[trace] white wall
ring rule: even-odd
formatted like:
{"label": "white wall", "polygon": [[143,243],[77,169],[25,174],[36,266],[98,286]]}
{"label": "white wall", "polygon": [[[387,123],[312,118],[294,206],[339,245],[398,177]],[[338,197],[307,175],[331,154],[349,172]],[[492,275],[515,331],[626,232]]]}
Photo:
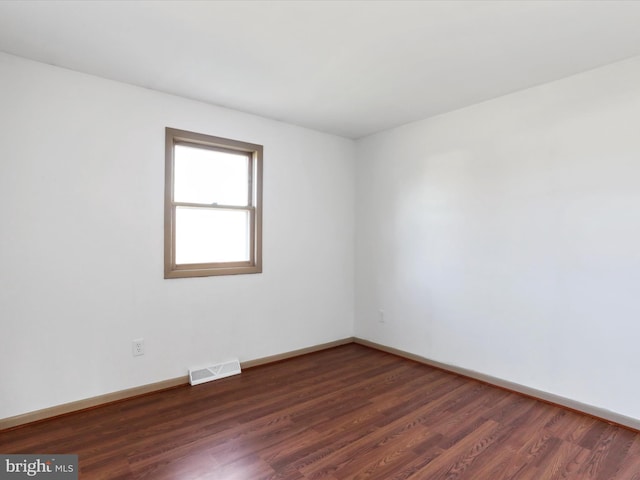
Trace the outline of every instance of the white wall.
{"label": "white wall", "polygon": [[[0,319],[0,418],[184,375],[189,366],[236,356],[245,361],[343,338],[353,335],[354,231],[354,145],[352,141],[221,108],[0,54]],[[164,130],[167,126],[264,144],[264,273],[256,275],[163,280]],[[145,337],[146,355],[132,358],[131,339]]]}
{"label": "white wall", "polygon": [[[634,59],[359,140],[355,179],[353,142],[253,116],[0,54],[0,335],[0,418],[183,375],[188,366],[236,355],[245,361],[353,335],[354,225],[356,221],[356,335],[443,362],[467,368],[640,419],[640,384],[634,381],[640,362],[635,343],[640,334],[640,134],[640,59]],[[265,150],[264,273],[259,275],[163,280],[164,126],[169,126],[264,144]],[[131,339],[145,337],[147,354],[132,358]]]}
{"label": "white wall", "polygon": [[[640,419],[640,356],[637,345],[640,338],[640,57],[365,138],[358,142],[356,274],[356,335],[448,364],[462,367]],[[379,322],[379,309],[384,310],[385,323]]]}

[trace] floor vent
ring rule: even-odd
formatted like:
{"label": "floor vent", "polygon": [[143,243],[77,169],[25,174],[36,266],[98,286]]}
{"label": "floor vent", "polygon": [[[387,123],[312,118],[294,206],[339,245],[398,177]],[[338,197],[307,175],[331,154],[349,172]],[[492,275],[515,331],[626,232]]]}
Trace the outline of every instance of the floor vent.
{"label": "floor vent", "polygon": [[226,362],[217,364],[202,368],[189,369],[189,378],[191,386],[239,374],[241,373],[241,369],[239,361],[236,359]]}

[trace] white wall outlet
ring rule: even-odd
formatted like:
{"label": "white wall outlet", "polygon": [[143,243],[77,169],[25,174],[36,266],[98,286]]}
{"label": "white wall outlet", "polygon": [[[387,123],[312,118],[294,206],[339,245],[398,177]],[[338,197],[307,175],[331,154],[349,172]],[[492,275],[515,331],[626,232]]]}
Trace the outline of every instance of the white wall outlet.
{"label": "white wall outlet", "polygon": [[385,323],[385,319],[384,310],[381,309],[378,311],[379,315],[379,319],[378,317],[379,323]]}
{"label": "white wall outlet", "polygon": [[140,338],[132,341],[132,352],[133,356],[139,356],[144,355],[144,339]]}

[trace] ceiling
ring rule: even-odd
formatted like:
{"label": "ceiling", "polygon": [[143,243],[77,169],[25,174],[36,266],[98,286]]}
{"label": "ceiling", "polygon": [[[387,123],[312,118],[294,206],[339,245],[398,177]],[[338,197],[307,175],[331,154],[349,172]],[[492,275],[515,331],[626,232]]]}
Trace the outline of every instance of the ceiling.
{"label": "ceiling", "polygon": [[640,54],[640,1],[483,1],[85,1],[4,1],[0,1],[0,51],[87,73],[251,113],[355,139],[419,119],[429,117]]}

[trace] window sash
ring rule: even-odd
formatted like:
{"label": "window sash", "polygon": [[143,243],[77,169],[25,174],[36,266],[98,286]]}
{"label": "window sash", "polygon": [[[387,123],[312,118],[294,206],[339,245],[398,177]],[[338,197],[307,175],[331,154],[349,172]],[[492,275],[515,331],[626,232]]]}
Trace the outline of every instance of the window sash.
{"label": "window sash", "polygon": [[[247,266],[255,265],[256,257],[255,233],[256,223],[256,209],[252,207],[222,206],[203,205],[180,202],[174,202],[172,209],[172,223],[174,227],[172,230],[172,245],[174,246],[172,260],[172,269],[181,270],[198,269],[211,268]],[[186,207],[200,209],[246,211],[249,216],[249,229],[248,233],[249,239],[249,260],[245,261],[229,262],[186,263],[177,264],[175,260],[176,232],[175,224],[176,226],[177,207]]]}
{"label": "window sash", "polygon": [[[241,155],[247,159],[247,174],[246,197],[245,205],[234,205],[243,207],[248,206],[252,206],[254,202],[253,186],[254,182],[254,156],[249,152],[238,151],[231,148],[225,148],[183,141],[174,141],[173,146],[183,146],[227,154]],[[175,175],[175,158],[172,159],[172,169],[173,175]],[[172,176],[172,189],[175,188],[175,176]],[[172,200],[175,199],[175,192],[172,190]],[[202,204],[205,205],[213,205],[211,204]]]}

